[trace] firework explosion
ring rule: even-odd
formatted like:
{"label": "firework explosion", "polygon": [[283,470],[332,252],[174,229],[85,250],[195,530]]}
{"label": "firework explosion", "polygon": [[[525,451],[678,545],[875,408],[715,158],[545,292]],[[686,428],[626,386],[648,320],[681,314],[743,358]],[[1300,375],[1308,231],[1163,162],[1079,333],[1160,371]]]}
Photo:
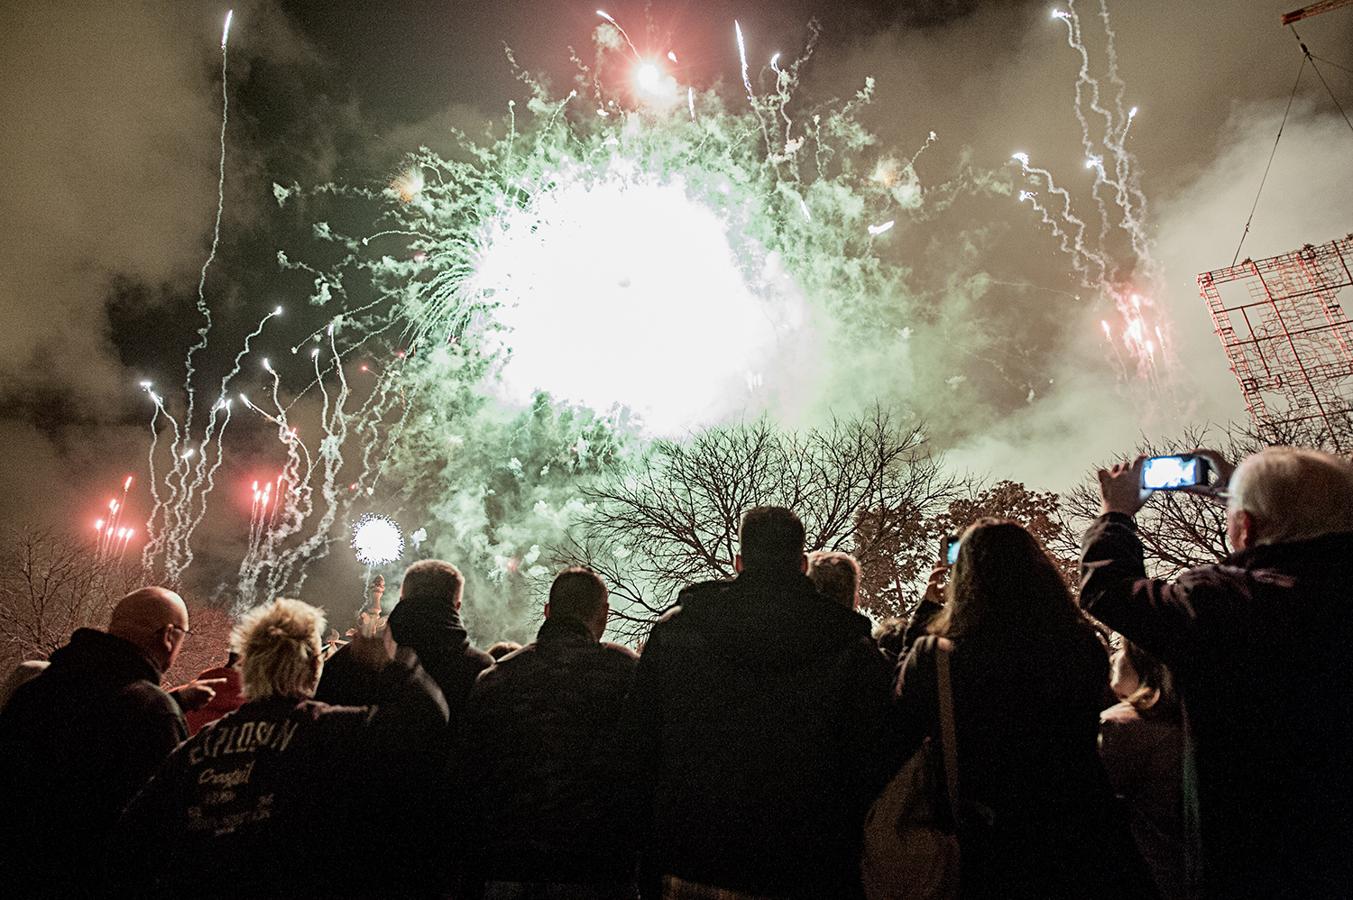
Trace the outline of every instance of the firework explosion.
{"label": "firework explosion", "polygon": [[[580,61],[574,86],[562,97],[518,69],[529,94],[485,140],[455,133],[458,150],[444,157],[424,148],[413,153],[384,187],[273,185],[279,208],[305,196],[307,216],[323,206],[379,210],[371,234],[351,235],[321,219],[311,229],[332,262],[312,263],[295,251],[278,251],[279,266],[312,279],[311,305],[332,312],[327,324],[288,349],[312,364],[307,386],[290,392],[268,357],[258,363],[271,383],[263,395],[232,392],[231,385],[274,312],[260,321],[222,378],[200,438],[193,435],[193,355],[205,346],[211,322],[203,288],[215,248],[203,266],[198,298],[204,324],[186,360],[187,410],[177,419],[148,384],[144,386],[171,436],[167,469],[156,472],[157,446],[150,448],[154,501],[144,562],[176,582],[192,560],[191,537],[206,511],[234,402],[275,430],[279,475],[256,483],[235,596],[238,606],[301,589],[309,567],[370,504],[427,518],[427,550],[447,557],[521,611],[524,579],[547,575],[544,548],[564,538],[582,510],[577,480],[610,473],[655,436],[680,436],[733,418],[768,413],[790,423],[801,408],[846,397],[868,403],[857,374],[906,344],[923,295],[907,285],[911,270],[889,247],[923,239],[921,228],[967,192],[1014,196],[1009,180],[967,166],[945,183],[923,185],[915,163],[939,137],[921,129],[917,149],[901,154],[882,148],[857,117],[875,94],[871,78],[852,97],[809,108],[795,102],[795,87],[813,44],[789,63],[778,52],[759,68],[750,62],[747,36],[733,23],[743,95],[734,104],[677,80],[675,48],[638,48],[615,20],[602,12],[594,62]],[[1124,147],[1135,110],[1124,112],[1109,26],[1108,101],[1092,77],[1074,7],[1059,15],[1081,60],[1076,106],[1094,179],[1097,229],[1073,212],[1071,195],[1021,153],[1016,156],[1031,187],[1018,195],[1040,212],[1082,282],[1118,307],[1120,326],[1102,325],[1107,341],[1126,352],[1134,373],[1154,380],[1167,343],[1149,297],[1156,281],[1135,162]],[[1113,235],[1126,235],[1128,264],[1115,262]],[[1103,135],[1092,135],[1087,112],[1104,118]],[[896,341],[870,358],[860,349],[880,347],[879,334]]]}

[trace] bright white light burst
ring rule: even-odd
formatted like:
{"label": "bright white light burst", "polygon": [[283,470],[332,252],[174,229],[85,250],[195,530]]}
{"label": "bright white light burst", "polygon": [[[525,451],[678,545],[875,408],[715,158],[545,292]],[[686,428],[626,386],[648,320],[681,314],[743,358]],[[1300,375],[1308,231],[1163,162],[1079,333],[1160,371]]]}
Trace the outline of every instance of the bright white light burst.
{"label": "bright white light burst", "polygon": [[620,171],[613,167],[601,174],[561,174],[553,187],[536,195],[528,207],[506,209],[488,228],[474,278],[477,292],[502,304],[495,317],[505,330],[497,336],[498,348],[512,351],[500,374],[508,398],[522,403],[537,389],[602,411],[621,405],[639,415],[650,434],[675,435],[695,426],[715,422],[746,405],[749,389],[774,351],[777,321],[792,328],[793,314],[775,310],[749,287],[731,249],[725,223],[711,208],[689,198],[681,180]]}
{"label": "bright white light burst", "polygon": [[353,527],[351,546],[359,561],[368,566],[376,566],[385,564],[400,558],[404,549],[404,538],[398,525],[388,516],[376,514],[366,514],[361,517]]}

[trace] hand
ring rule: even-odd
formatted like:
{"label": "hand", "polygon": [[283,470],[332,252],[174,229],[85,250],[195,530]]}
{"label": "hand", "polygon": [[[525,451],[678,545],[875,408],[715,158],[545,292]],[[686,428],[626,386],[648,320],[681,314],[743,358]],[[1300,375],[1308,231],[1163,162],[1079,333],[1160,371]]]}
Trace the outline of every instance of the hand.
{"label": "hand", "polygon": [[394,658],[394,642],[386,640],[386,628],[375,628],[374,623],[366,622],[354,634],[348,646],[353,660],[359,665],[372,670],[380,670]]}
{"label": "hand", "polygon": [[1236,469],[1235,465],[1227,461],[1219,451],[1199,448],[1191,451],[1192,454],[1206,458],[1217,477],[1211,484],[1191,487],[1181,489],[1185,492],[1210,499],[1216,502],[1224,504],[1230,481]]}
{"label": "hand", "polygon": [[934,567],[928,578],[923,599],[943,606],[945,601],[943,589],[943,584],[949,568],[945,563],[941,562]]}
{"label": "hand", "polygon": [[1120,513],[1129,517],[1134,516],[1145,504],[1151,493],[1141,487],[1142,467],[1146,456],[1138,456],[1133,462],[1116,464],[1109,469],[1101,469],[1097,472],[1102,500],[1101,513]]}
{"label": "hand", "polygon": [[226,683],[227,678],[213,678],[211,679],[197,679],[176,689],[172,692],[176,697],[180,706],[185,712],[198,710],[205,706],[214,698],[217,687]]}

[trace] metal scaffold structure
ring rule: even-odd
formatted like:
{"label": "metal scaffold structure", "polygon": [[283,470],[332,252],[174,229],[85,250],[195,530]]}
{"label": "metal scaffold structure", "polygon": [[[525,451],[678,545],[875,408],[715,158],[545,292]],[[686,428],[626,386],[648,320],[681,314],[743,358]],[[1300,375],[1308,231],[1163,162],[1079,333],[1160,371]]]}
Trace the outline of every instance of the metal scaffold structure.
{"label": "metal scaffold structure", "polygon": [[1353,448],[1353,325],[1345,314],[1339,295],[1353,286],[1353,234],[1343,238],[1258,261],[1247,259],[1237,265],[1198,275],[1198,285],[1255,425],[1277,438],[1315,430],[1338,450]]}

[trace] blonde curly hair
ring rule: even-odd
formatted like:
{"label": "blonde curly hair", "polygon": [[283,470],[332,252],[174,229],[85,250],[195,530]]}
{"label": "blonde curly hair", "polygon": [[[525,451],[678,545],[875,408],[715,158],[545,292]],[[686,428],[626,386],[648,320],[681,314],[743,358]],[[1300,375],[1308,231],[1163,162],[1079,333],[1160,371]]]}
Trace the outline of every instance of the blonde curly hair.
{"label": "blonde curly hair", "polygon": [[325,625],[325,616],[320,609],[294,599],[277,599],[273,603],[257,606],[241,618],[231,634],[231,649],[239,655],[244,695],[250,701],[276,696],[302,698],[313,696],[319,677],[322,647],[321,638]]}

